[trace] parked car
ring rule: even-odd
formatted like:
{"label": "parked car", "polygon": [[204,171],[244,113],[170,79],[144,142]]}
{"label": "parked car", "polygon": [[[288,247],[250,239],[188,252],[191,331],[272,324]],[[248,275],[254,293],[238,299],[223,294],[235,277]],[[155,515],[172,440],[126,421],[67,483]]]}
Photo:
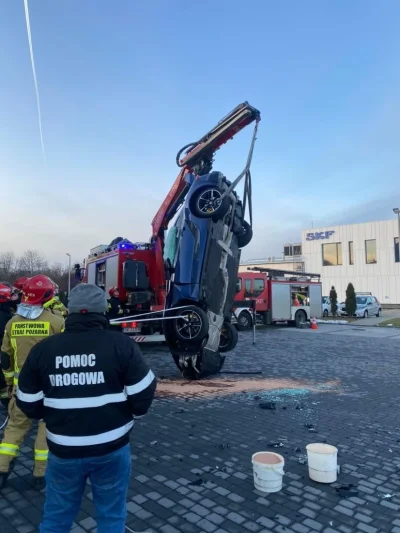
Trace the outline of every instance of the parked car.
{"label": "parked car", "polygon": [[[220,354],[234,349],[238,339],[236,328],[231,324],[233,302],[235,294],[240,255],[240,249],[248,244],[252,237],[251,227],[244,219],[242,203],[234,190],[228,196],[222,197],[231,184],[219,171],[195,177],[191,174],[186,175],[190,189],[173,227],[169,230],[166,242],[164,256],[166,263],[166,270],[170,272],[170,286],[167,297],[167,308],[188,306],[187,310],[176,311],[177,320],[166,320],[164,327],[164,334],[177,366],[187,375],[194,372],[197,376],[215,372],[215,367],[222,368],[225,356]],[[206,372],[207,360],[213,362],[214,372]]]}
{"label": "parked car", "polygon": [[[360,318],[367,318],[370,316],[374,316],[379,317],[382,311],[380,303],[377,298],[369,294],[356,293],[356,301],[357,307],[356,312],[353,316]],[[344,301],[339,305],[338,314],[342,316],[347,316]]]}

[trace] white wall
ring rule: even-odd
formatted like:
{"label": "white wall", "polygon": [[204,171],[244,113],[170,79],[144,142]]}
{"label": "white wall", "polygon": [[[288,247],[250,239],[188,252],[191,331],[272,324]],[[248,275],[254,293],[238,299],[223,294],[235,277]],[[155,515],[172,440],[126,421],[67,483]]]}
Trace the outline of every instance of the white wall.
{"label": "white wall", "polygon": [[[305,261],[305,272],[319,273],[322,275],[323,287],[323,294],[328,295],[332,284],[336,288],[340,302],[344,300],[346,287],[350,281],[354,284],[356,292],[371,292],[383,304],[400,304],[400,263],[395,263],[394,246],[394,238],[398,236],[398,226],[397,219],[394,220],[338,226],[306,229],[302,233],[302,255]],[[329,243],[342,243],[342,266],[322,266],[322,245]],[[365,249],[365,240],[376,239],[377,264],[366,264]],[[332,230],[336,232],[327,239],[307,240],[305,234]],[[354,265],[349,265],[349,241],[353,241]]]}

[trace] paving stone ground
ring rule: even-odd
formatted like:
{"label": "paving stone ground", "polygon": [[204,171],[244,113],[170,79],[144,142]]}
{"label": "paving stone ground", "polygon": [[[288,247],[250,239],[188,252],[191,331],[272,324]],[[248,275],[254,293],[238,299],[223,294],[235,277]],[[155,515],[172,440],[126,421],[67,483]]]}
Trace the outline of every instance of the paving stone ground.
{"label": "paving stone ground", "polygon": [[[247,391],[235,394],[189,395],[183,386],[177,395],[158,398],[148,416],[135,426],[131,441],[134,468],[128,496],[127,532],[148,531],[164,533],[268,533],[400,533],[400,349],[396,338],[323,334],[314,335],[308,331],[280,329],[259,330],[255,347],[250,332],[241,333],[238,346],[228,357],[224,370],[231,372],[263,372],[262,376],[249,376],[255,378],[291,379],[312,384],[316,392],[299,391],[290,395],[286,389],[265,394]],[[28,533],[38,531],[44,495],[33,490],[30,484],[32,465],[32,439],[28,438],[8,486],[0,495],[0,533]],[[309,479],[306,465],[301,463],[307,443],[320,441],[338,446],[341,469],[337,485],[317,485]],[[284,485],[281,492],[267,496],[253,489],[251,454],[264,449],[276,451],[285,457]],[[174,378],[178,375],[164,346],[143,349],[151,366],[159,377]],[[88,485],[81,510],[74,525],[73,533],[96,532],[91,490]],[[344,499],[335,491],[339,484],[353,484],[358,493],[355,497]],[[276,402],[276,410],[261,410],[257,396]],[[243,375],[222,374],[225,384],[244,379]],[[267,446],[274,442],[284,444],[277,449]],[[310,432],[306,425],[315,425],[316,432]]]}

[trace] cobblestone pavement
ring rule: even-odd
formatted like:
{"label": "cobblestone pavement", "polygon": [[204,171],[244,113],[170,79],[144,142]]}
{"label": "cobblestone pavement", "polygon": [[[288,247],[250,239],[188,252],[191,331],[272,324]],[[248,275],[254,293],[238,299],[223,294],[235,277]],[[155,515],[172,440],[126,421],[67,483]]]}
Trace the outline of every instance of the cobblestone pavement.
{"label": "cobblestone pavement", "polygon": [[[175,382],[175,391],[165,397],[165,383],[179,378],[165,347],[144,348],[151,365],[163,382],[151,413],[136,426],[132,435],[132,452],[134,471],[129,492],[127,531],[150,531],[164,533],[267,533],[400,533],[400,372],[398,339],[337,334],[280,328],[259,331],[253,347],[251,333],[241,333],[237,349],[229,355],[224,370],[228,372],[264,372],[261,377],[226,374],[206,385],[199,383],[183,386],[180,381]],[[35,532],[40,519],[44,496],[31,489],[29,475],[32,468],[32,439],[28,440],[7,487],[0,496],[0,532]],[[337,485],[314,484],[310,479],[303,460],[307,443],[321,441],[338,446],[341,469]],[[251,454],[264,448],[284,455],[286,472],[282,492],[267,496],[254,490],[252,475]],[[268,391],[252,392],[249,383],[245,382],[244,392],[232,393],[229,389],[235,385],[239,391],[243,379],[271,378],[277,380],[296,380],[299,388]],[[72,533],[95,532],[95,525],[91,491],[88,485],[82,507]],[[353,484],[357,494],[347,499],[335,490],[341,484]],[[275,402],[276,410],[259,409],[259,398]],[[304,383],[312,387],[314,393],[305,388]],[[277,450],[270,443],[279,443]]]}

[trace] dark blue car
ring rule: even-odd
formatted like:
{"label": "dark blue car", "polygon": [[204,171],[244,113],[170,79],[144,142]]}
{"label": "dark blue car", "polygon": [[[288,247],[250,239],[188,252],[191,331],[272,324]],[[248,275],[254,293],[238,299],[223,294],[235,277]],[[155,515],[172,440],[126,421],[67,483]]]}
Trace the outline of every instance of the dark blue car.
{"label": "dark blue car", "polygon": [[240,249],[248,244],[252,237],[252,229],[243,217],[243,206],[235,191],[231,189],[231,183],[219,172],[213,172],[201,176],[187,175],[186,179],[190,187],[183,205],[173,227],[169,230],[165,245],[164,255],[169,282],[169,289],[167,297],[167,308],[186,307],[175,312],[176,320],[165,321],[165,336],[178,367],[183,371],[186,365],[191,367],[196,366],[195,371],[204,375],[206,363],[211,361],[215,374],[215,366],[221,369],[225,358],[220,354],[233,349],[237,342],[237,330],[230,324],[240,258]]}

